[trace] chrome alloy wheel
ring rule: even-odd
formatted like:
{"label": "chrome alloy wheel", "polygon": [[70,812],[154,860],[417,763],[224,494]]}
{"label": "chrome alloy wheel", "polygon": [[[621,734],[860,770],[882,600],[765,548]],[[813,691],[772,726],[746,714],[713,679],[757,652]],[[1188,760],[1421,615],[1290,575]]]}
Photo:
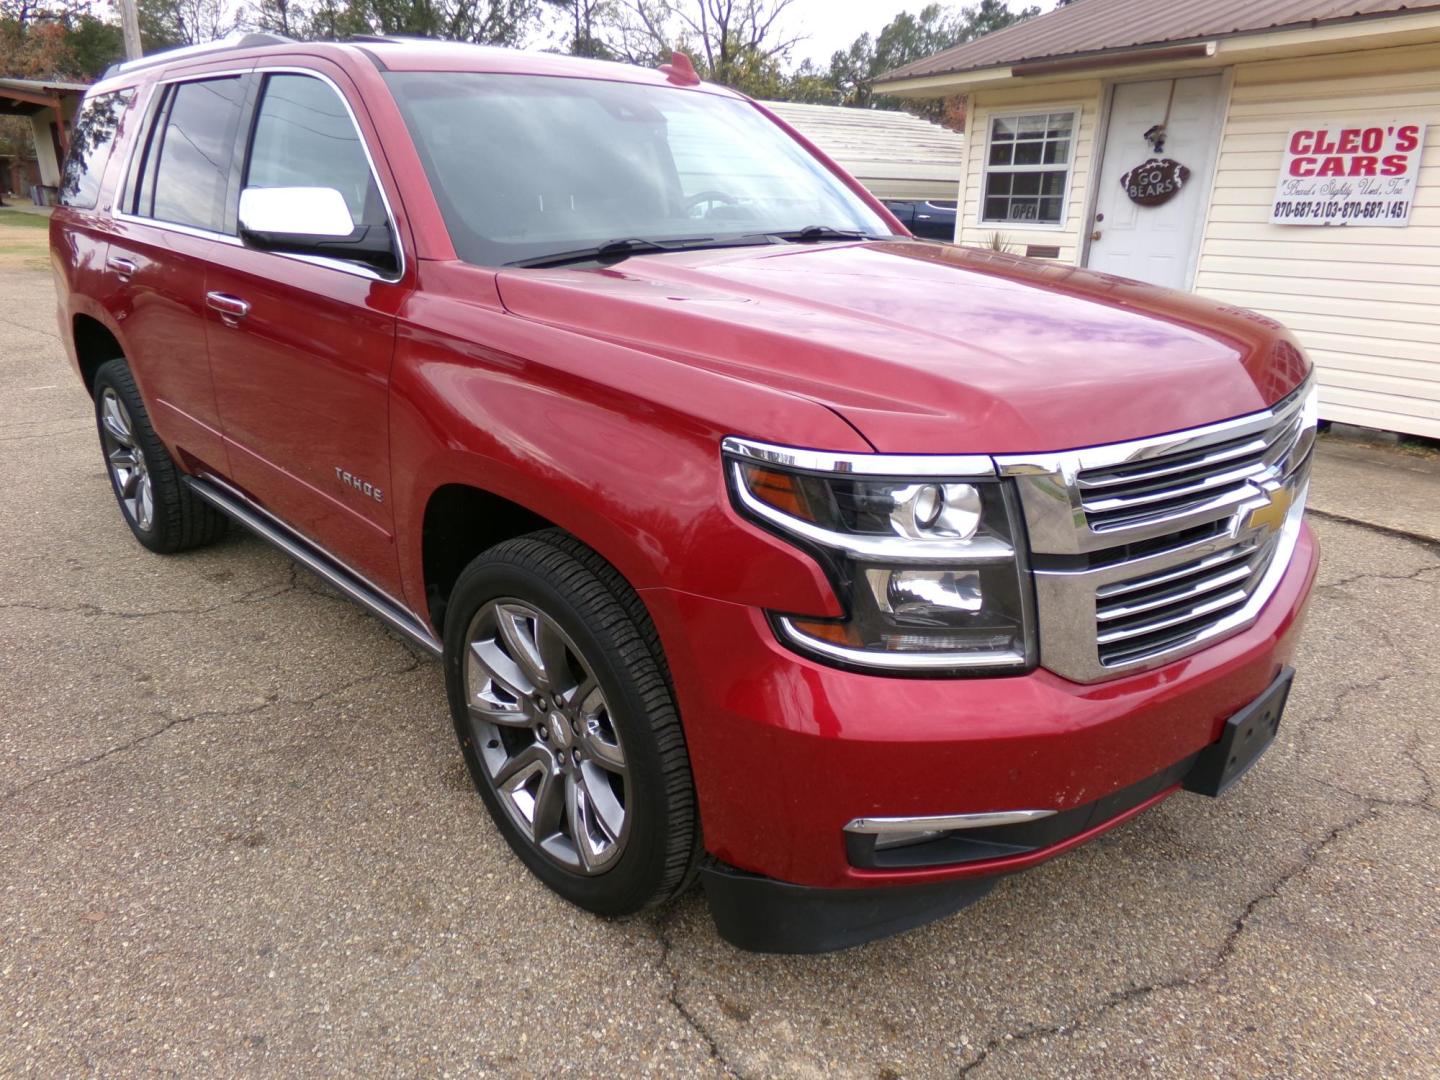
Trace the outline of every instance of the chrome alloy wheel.
{"label": "chrome alloy wheel", "polygon": [[102,393],[100,408],[103,446],[108,466],[125,512],[141,531],[149,532],[153,525],[155,508],[153,486],[144,454],[138,443],[131,417],[124,403],[113,388],[106,386]]}
{"label": "chrome alloy wheel", "polygon": [[489,601],[478,611],[467,630],[464,677],[473,747],[510,818],[532,844],[566,869],[593,875],[609,868],[623,851],[629,832],[627,805],[629,778],[625,754],[606,699],[589,664],[569,636],[548,616],[522,601],[505,598]]}

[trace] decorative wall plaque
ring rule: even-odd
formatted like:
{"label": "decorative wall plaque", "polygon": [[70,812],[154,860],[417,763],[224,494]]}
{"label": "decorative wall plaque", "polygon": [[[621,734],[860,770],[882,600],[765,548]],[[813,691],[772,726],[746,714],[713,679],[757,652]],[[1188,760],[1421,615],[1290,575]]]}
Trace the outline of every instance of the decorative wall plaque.
{"label": "decorative wall plaque", "polygon": [[1181,190],[1190,177],[1190,170],[1182,164],[1170,158],[1153,158],[1131,169],[1120,178],[1129,199],[1141,206],[1158,206],[1170,200]]}

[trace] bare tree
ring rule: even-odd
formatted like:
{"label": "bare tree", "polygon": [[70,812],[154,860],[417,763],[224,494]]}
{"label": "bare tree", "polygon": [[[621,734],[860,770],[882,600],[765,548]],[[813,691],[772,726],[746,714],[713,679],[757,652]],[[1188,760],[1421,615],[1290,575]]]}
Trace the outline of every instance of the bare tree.
{"label": "bare tree", "polygon": [[545,0],[551,6],[567,11],[573,27],[567,46],[567,51],[574,55],[595,58],[610,58],[613,52],[600,31],[605,26],[613,26],[616,22],[616,0]]}
{"label": "bare tree", "polygon": [[611,50],[632,63],[650,63],[677,47],[693,52],[703,75],[715,81],[733,85],[743,82],[755,68],[777,66],[804,35],[784,33],[781,18],[796,0],[625,0],[617,5],[617,18],[612,27]]}

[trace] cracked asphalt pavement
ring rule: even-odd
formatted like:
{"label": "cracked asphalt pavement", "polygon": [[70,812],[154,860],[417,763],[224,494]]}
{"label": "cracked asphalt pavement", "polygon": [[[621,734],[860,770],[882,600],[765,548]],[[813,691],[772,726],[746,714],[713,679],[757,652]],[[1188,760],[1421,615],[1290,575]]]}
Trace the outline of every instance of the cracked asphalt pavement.
{"label": "cracked asphalt pavement", "polygon": [[852,951],[804,959],[743,954],[719,941],[697,894],[649,917],[606,923],[566,906],[529,877],[491,827],[453,744],[439,666],[244,532],[198,554],[156,558],[132,542],[111,499],[85,397],[62,358],[46,272],[0,268],[0,439],[8,483],[0,549],[0,1075],[684,1075],[902,1077],[1435,1075],[1440,1053],[1440,831],[1435,703],[1440,692],[1440,545],[1317,516],[1325,560],[1297,664],[1299,675],[1275,748],[1228,796],[1216,802],[1182,794],[1086,847],[1003,883],[982,903],[938,924]]}

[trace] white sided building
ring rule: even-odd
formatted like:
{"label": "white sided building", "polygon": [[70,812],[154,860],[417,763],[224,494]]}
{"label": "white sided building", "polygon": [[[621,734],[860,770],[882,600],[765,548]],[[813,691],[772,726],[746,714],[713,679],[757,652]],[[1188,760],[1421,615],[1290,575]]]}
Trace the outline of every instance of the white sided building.
{"label": "white sided building", "polygon": [[1384,0],[1076,0],[1064,7],[891,72],[876,89],[908,96],[969,96],[956,239],[1183,289],[1272,316],[1293,329],[1320,370],[1322,418],[1440,438],[1440,2]]}
{"label": "white sided building", "polygon": [[763,102],[764,106],[783,119],[864,184],[878,199],[952,201],[964,165],[963,136],[922,118],[901,111],[780,102]]}

